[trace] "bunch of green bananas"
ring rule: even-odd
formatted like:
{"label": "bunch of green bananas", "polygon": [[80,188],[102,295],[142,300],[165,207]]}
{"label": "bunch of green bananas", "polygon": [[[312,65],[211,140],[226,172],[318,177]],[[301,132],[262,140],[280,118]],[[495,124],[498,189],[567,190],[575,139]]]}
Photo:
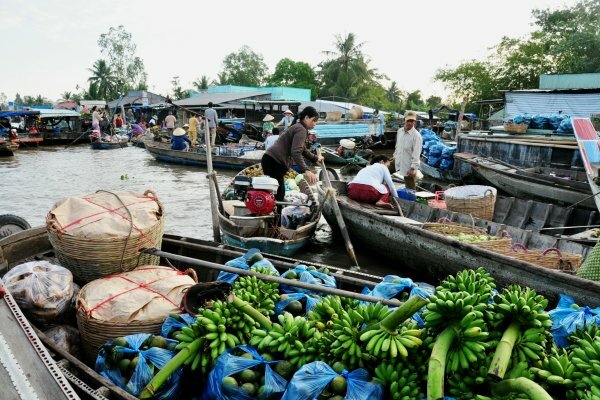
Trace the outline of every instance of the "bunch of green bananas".
{"label": "bunch of green bananas", "polygon": [[359,367],[364,367],[364,360],[370,360],[371,358],[364,350],[363,346],[359,339],[362,326],[364,322],[364,318],[358,310],[340,310],[339,318],[332,320],[332,329],[325,332],[320,341],[320,353],[322,358],[332,362],[342,360],[347,367],[353,370]]}
{"label": "bunch of green bananas", "polygon": [[337,296],[326,296],[312,308],[314,309],[307,312],[309,320],[316,322],[316,326],[318,330],[323,331],[326,329],[331,329],[333,326],[333,320],[337,319],[343,310],[356,309],[359,305],[359,301],[354,299],[344,298]]}
{"label": "bunch of green bananas", "polygon": [[[275,282],[264,281],[254,276],[246,276],[242,277],[238,277],[233,286],[233,291],[237,297],[251,304],[256,309],[263,314],[267,316],[274,315],[275,304],[279,299],[279,284]],[[273,275],[272,271],[267,267],[250,268],[262,274]]]}
{"label": "bunch of green bananas", "polygon": [[520,362],[526,362],[531,366],[539,366],[545,355],[545,349],[547,345],[549,336],[548,330],[545,328],[529,328],[523,332],[515,344],[515,345],[512,355],[512,364]]}
{"label": "bunch of green bananas", "polygon": [[459,399],[473,399],[481,386],[486,382],[487,372],[487,363],[483,360],[475,363],[468,369],[462,372],[449,375],[447,381],[448,393],[453,397]]}
{"label": "bunch of green bananas", "polygon": [[476,295],[475,303],[486,303],[491,299],[493,294],[492,290],[495,289],[495,284],[490,274],[484,269],[481,267],[475,270],[464,270],[457,273],[456,276],[448,276],[436,289],[437,293],[445,291],[454,292],[466,292],[473,295]]}
{"label": "bunch of green bananas", "polygon": [[589,328],[569,337],[574,343],[570,346],[571,360],[575,367],[576,371],[573,376],[584,385],[577,385],[575,390],[578,398],[590,398],[596,400],[600,399],[600,335],[598,335],[598,327]]}
{"label": "bunch of green bananas", "polygon": [[366,305],[362,304],[360,312],[364,320],[365,326],[370,326],[379,322],[385,319],[392,311],[389,307],[380,303],[369,303]]}
{"label": "bunch of green bananas", "polygon": [[[532,367],[528,370],[535,376],[536,379],[546,383],[550,386],[559,386],[568,389],[575,387],[575,377],[581,378],[582,374],[575,372],[575,366],[571,361],[568,354],[565,350],[560,350],[554,349],[553,353],[543,360],[540,368]],[[566,397],[569,400],[573,400],[576,398],[575,391],[567,390]]]}
{"label": "bunch of green bananas", "polygon": [[259,351],[267,351],[273,355],[276,359],[285,359],[290,362],[298,369],[305,364],[314,361],[317,356],[317,345],[321,337],[320,332],[314,327],[314,323],[301,316],[293,317],[289,312],[284,312],[277,317],[280,324],[274,323],[271,330],[267,332],[261,329],[254,329],[252,332],[252,337],[249,344],[258,348]]}
{"label": "bunch of green bananas", "polygon": [[390,360],[384,361],[375,367],[374,372],[374,381],[380,383],[386,390],[386,398],[394,400],[400,400],[421,399],[425,397],[423,386],[423,371],[418,370],[420,366],[411,360],[401,359]]}
{"label": "bunch of green bananas", "polygon": [[410,324],[401,327],[395,330],[390,331],[386,329],[381,329],[376,326],[371,329],[367,329],[360,334],[360,340],[365,344],[364,351],[371,355],[383,359],[393,359],[399,356],[405,358],[409,355],[408,350],[418,348],[423,342],[420,336],[423,331],[420,329],[416,329],[416,325]]}
{"label": "bunch of green bananas", "polygon": [[553,326],[548,313],[544,311],[547,306],[548,302],[546,298],[538,294],[532,289],[515,285],[511,285],[494,297],[494,301],[493,308],[495,313],[492,325],[499,326],[508,321],[512,321],[516,320],[524,327],[533,327],[537,328],[542,327],[548,329]]}

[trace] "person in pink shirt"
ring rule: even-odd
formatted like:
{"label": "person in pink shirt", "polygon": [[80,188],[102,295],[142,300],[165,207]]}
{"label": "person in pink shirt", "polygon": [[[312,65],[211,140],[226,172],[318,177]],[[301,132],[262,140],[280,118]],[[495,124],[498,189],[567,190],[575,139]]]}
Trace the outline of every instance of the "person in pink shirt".
{"label": "person in pink shirt", "polygon": [[169,134],[169,136],[172,136],[175,126],[176,122],[177,121],[175,116],[170,112],[169,111],[169,115],[165,118],[164,122]]}

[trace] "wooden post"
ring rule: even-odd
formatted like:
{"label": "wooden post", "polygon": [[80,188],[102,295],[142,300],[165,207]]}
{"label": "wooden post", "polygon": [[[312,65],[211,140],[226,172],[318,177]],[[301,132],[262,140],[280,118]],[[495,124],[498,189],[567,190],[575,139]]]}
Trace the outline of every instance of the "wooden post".
{"label": "wooden post", "polygon": [[213,235],[214,241],[218,242],[222,241],[220,239],[219,214],[217,202],[218,202],[217,196],[216,179],[211,179],[211,177],[214,173],[212,163],[212,154],[210,133],[208,121],[204,120],[205,132],[205,144],[206,148],[207,170],[207,177],[209,181],[209,192],[210,196],[213,231]]}

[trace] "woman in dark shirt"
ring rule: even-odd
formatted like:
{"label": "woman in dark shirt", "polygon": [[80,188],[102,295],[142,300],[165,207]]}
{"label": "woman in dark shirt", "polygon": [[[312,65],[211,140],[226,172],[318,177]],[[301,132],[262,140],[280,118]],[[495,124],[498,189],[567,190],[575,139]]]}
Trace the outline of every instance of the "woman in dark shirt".
{"label": "woman in dark shirt", "polygon": [[301,171],[306,179],[311,184],[315,184],[318,180],[317,176],[310,171],[303,158],[309,159],[314,162],[319,162],[323,160],[322,156],[317,156],[309,152],[306,146],[306,142],[308,135],[308,130],[314,128],[319,117],[317,110],[314,107],[308,106],[299,114],[297,123],[293,125],[287,130],[279,136],[278,140],[266,151],[261,161],[264,174],[278,180],[279,186],[276,197],[279,202],[284,200],[285,192],[284,177],[291,165],[295,164],[300,167]]}

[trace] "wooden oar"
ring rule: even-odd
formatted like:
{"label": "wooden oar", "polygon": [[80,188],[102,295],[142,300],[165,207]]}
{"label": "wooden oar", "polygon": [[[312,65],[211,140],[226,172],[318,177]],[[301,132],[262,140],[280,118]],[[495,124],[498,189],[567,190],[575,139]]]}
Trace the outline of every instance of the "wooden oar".
{"label": "wooden oar", "polygon": [[[360,268],[355,254],[354,249],[349,236],[346,225],[338,205],[335,193],[332,193],[331,200],[333,210],[337,220],[338,225],[342,234],[347,252],[353,263],[355,268]],[[332,191],[334,190],[332,186],[330,181],[329,174],[325,172],[324,178],[326,189]],[[320,161],[321,168],[325,171],[327,171],[324,161]],[[317,148],[317,153],[320,157],[320,148]],[[324,197],[323,202],[327,199]]]}

